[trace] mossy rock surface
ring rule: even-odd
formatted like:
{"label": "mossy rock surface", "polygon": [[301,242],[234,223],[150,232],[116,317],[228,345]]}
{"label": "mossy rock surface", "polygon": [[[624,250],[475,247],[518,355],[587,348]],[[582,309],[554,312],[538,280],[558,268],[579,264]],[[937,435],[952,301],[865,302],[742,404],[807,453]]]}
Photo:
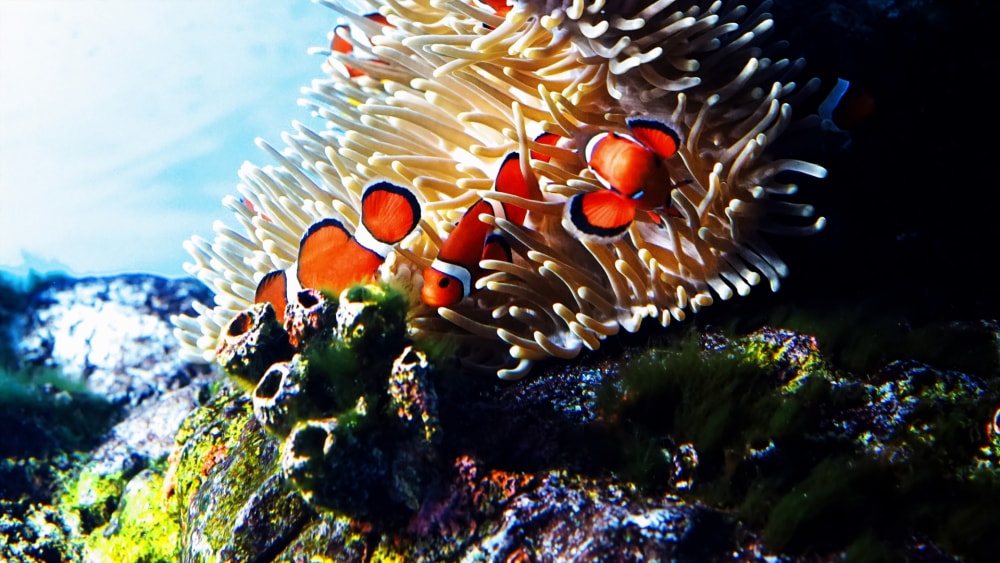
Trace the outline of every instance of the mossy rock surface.
{"label": "mossy rock surface", "polygon": [[277,552],[300,527],[308,511],[300,496],[280,478],[278,443],[269,438],[253,416],[249,399],[241,393],[226,387],[211,402],[194,413],[180,433],[182,440],[175,458],[173,500],[179,507],[182,530],[181,552],[184,560],[196,561],[217,559],[237,561],[253,560],[261,554]]}
{"label": "mossy rock surface", "polygon": [[[963,373],[913,361],[888,363],[873,373],[855,375],[826,360],[817,341],[807,334],[764,328],[739,338],[712,331],[694,331],[682,342],[647,348],[624,347],[568,364],[553,364],[542,374],[513,384],[456,372],[440,372],[432,379],[440,398],[440,430],[434,486],[423,490],[418,510],[393,519],[308,505],[279,471],[280,439],[270,435],[257,423],[245,395],[229,387],[191,417],[182,432],[175,497],[182,506],[185,556],[191,561],[218,553],[237,561],[265,556],[278,561],[432,561],[446,559],[544,558],[557,553],[613,559],[637,552],[648,558],[723,557],[731,553],[767,553],[792,560],[839,556],[898,559],[930,553],[943,559],[984,560],[1000,533],[995,523],[978,516],[1000,498],[1000,441],[990,429],[1000,405],[1000,376],[994,371]],[[381,441],[383,449],[402,442]]]}

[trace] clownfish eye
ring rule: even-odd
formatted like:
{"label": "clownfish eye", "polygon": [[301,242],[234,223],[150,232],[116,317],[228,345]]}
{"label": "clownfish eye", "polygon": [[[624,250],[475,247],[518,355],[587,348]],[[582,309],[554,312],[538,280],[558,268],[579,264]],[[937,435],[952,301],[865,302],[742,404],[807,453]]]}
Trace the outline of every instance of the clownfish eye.
{"label": "clownfish eye", "polygon": [[450,283],[450,279],[446,277],[444,277],[440,279],[438,283],[439,287],[443,289],[448,287]]}

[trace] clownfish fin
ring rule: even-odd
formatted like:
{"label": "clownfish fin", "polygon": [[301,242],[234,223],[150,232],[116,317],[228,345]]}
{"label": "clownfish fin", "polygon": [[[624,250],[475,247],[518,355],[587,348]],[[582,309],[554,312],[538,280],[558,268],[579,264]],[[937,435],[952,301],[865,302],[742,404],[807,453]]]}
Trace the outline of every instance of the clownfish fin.
{"label": "clownfish fin", "polygon": [[657,227],[664,228],[667,218],[673,217],[678,218],[683,217],[679,210],[672,206],[668,206],[657,210],[645,210],[645,212],[648,216],[651,223],[655,224]]}
{"label": "clownfish fin", "polygon": [[265,275],[259,282],[255,291],[254,303],[270,303],[274,309],[279,323],[284,323],[284,317],[287,304],[287,289],[288,287],[286,274],[284,270],[274,270]]}
{"label": "clownfish fin", "polygon": [[492,232],[486,239],[481,256],[481,260],[495,260],[509,262],[513,262],[513,256],[510,244],[502,234],[498,232]]}
{"label": "clownfish fin", "polygon": [[875,108],[874,98],[862,87],[843,78],[838,78],[837,82],[825,99],[820,104],[817,112],[823,122],[831,124],[838,130],[848,130],[857,127],[874,112]]}
{"label": "clownfish fin", "polygon": [[438,259],[469,268],[474,268],[480,259],[483,246],[493,227],[479,220],[479,215],[485,213],[490,214],[494,213],[492,205],[484,200],[479,200],[469,208],[444,242],[439,250]]}
{"label": "clownfish fin", "polygon": [[659,228],[663,228],[665,219],[660,214],[650,210],[647,210],[646,212],[651,222]]}
{"label": "clownfish fin", "polygon": [[343,30],[345,34],[349,34],[350,30],[349,26],[345,24],[341,24],[335,26],[330,34],[330,47],[331,51],[344,54],[350,54],[353,50],[353,45],[339,32]]}
{"label": "clownfish fin", "polygon": [[581,235],[603,239],[614,239],[623,235],[635,219],[636,208],[636,202],[616,192],[608,190],[600,190],[592,192],[574,195],[567,204],[563,224],[571,230]]}
{"label": "clownfish fin", "polygon": [[361,202],[361,224],[354,235],[361,245],[384,259],[388,254],[392,246],[400,242],[415,229],[420,220],[420,205],[414,193],[406,188],[383,180],[371,183],[363,190]]}
{"label": "clownfish fin", "polygon": [[661,121],[650,118],[629,118],[626,122],[633,136],[641,143],[662,159],[671,158],[677,151],[680,144],[680,137],[674,129]]}
{"label": "clownfish fin", "polygon": [[[553,133],[544,132],[535,137],[534,141],[539,144],[551,146],[556,146],[561,137]],[[550,162],[550,156],[546,154],[533,150],[529,152],[531,159],[546,162]]]}
{"label": "clownfish fin", "polygon": [[315,222],[301,239],[296,267],[298,281],[301,287],[329,291],[337,293],[356,283],[366,283],[373,280],[385,258],[363,246],[351,235],[340,221],[330,218]]}
{"label": "clownfish fin", "polygon": [[[331,52],[346,55],[350,55],[356,60],[360,60],[354,50],[355,43],[371,46],[371,40],[361,29],[345,24],[336,25],[329,35]],[[365,75],[365,72],[342,62],[337,62],[336,66],[350,78],[354,78]],[[362,17],[382,26],[391,26],[386,17],[380,13],[375,12],[363,15]],[[362,57],[373,62],[383,63],[379,60]]]}
{"label": "clownfish fin", "polygon": [[513,7],[508,4],[507,0],[479,0],[479,3],[483,4],[491,8],[497,16],[505,17]]}
{"label": "clownfish fin", "polygon": [[243,205],[253,214],[268,222],[272,222],[271,218],[264,214],[258,211],[251,201],[242,195],[239,199],[240,203]]}
{"label": "clownfish fin", "polygon": [[[334,27],[330,35],[330,48],[331,52],[346,55],[352,55],[354,51],[354,46],[351,41],[347,37],[351,35],[351,27],[345,24],[341,24]],[[340,61],[335,61],[334,65],[342,74],[346,74],[348,78],[355,78],[364,75],[364,72]]]}
{"label": "clownfish fin", "polygon": [[365,18],[378,24],[383,26],[387,26],[392,27],[388,20],[386,16],[378,12],[373,12],[364,15]]}
{"label": "clownfish fin", "polygon": [[[528,184],[522,173],[518,152],[510,152],[505,157],[499,168],[493,187],[495,191],[528,199],[531,195]],[[504,203],[499,205],[505,218],[519,225],[523,225],[527,213],[525,209],[508,203]]]}

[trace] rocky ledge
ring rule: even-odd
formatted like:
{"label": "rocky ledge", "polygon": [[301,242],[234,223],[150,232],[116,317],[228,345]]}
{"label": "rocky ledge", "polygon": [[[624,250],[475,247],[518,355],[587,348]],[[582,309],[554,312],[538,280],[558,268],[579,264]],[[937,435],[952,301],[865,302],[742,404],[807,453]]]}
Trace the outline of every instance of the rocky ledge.
{"label": "rocky ledge", "polygon": [[212,294],[196,280],[174,280],[148,275],[135,274],[115,277],[74,279],[58,278],[44,284],[27,295],[23,314],[16,317],[8,327],[10,342],[21,367],[43,367],[58,368],[67,380],[80,383],[90,392],[114,404],[136,406],[147,399],[186,386],[206,369],[181,360],[168,316],[190,309],[193,299],[209,303]]}
{"label": "rocky ledge", "polygon": [[174,436],[183,419],[199,404],[213,378],[211,367],[182,361],[168,316],[191,310],[193,300],[209,301],[212,295],[199,282],[137,274],[77,279],[57,277],[29,282],[6,280],[0,286],[0,345],[0,422],[5,430],[0,445],[0,558],[5,561],[77,561],[83,553],[78,539],[107,520],[130,477],[163,461],[174,446]]}
{"label": "rocky ledge", "polygon": [[60,281],[41,286],[2,314],[22,362],[5,370],[0,416],[7,429],[0,462],[0,556],[10,561],[551,561],[908,559],[934,561],[987,561],[995,552],[1000,531],[991,509],[1000,503],[1000,324],[992,319],[907,326],[859,317],[844,323],[845,310],[752,320],[722,331],[707,314],[682,329],[611,339],[601,353],[549,364],[530,377],[513,383],[461,371],[447,360],[447,346],[419,348],[407,339],[400,297],[382,286],[351,288],[338,299],[303,291],[281,325],[267,304],[243,312],[228,326],[216,368],[179,363],[166,318],[208,295],[194,282],[131,277]]}

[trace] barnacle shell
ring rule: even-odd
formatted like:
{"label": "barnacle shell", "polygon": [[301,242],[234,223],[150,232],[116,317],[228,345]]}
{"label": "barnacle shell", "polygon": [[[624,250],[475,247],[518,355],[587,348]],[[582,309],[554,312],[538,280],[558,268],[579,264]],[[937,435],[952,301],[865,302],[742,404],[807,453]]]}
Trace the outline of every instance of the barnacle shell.
{"label": "barnacle shell", "polygon": [[300,491],[306,502],[312,502],[315,492],[320,486],[326,471],[325,457],[336,447],[336,431],[338,426],[336,417],[323,419],[309,419],[297,422],[282,446],[281,461],[282,472]]}
{"label": "barnacle shell", "polygon": [[337,303],[331,303],[321,292],[311,289],[305,289],[296,293],[295,299],[287,304],[284,326],[288,334],[289,340],[292,346],[298,347],[306,342],[325,329],[329,330],[333,323],[337,312]]}
{"label": "barnacle shell", "polygon": [[279,436],[286,436],[297,421],[318,415],[319,407],[313,403],[307,392],[309,372],[307,363],[297,354],[291,361],[274,363],[262,376],[252,394],[253,413],[262,426],[273,434]]}
{"label": "barnacle shell", "polygon": [[[224,201],[244,230],[242,234],[218,223],[214,243],[195,238],[186,245],[195,260],[187,269],[217,291],[216,306],[176,320],[181,340],[200,357],[210,359],[222,326],[252,303],[255,285],[269,270],[294,268],[299,238],[315,220],[333,216],[352,229],[358,224],[361,189],[371,180],[386,179],[413,189],[422,205],[421,227],[402,242],[381,268],[381,278],[408,290],[410,297],[409,331],[416,338],[447,336],[460,342],[467,367],[483,367],[509,379],[525,376],[534,361],[548,357],[571,358],[623,329],[634,332],[647,317],[665,326],[716,301],[747,293],[762,281],[775,291],[788,268],[761,238],[761,232],[808,234],[824,227],[810,206],[788,200],[798,189],[785,178],[786,172],[822,178],[822,167],[792,159],[772,160],[767,151],[791,125],[793,96],[816,86],[797,87],[793,79],[804,62],[770,58],[766,39],[773,26],[766,2],[628,1],[518,1],[504,19],[478,4],[456,0],[371,2],[358,11],[320,0],[371,40],[348,54],[328,52],[327,77],[305,89],[303,103],[327,124],[320,132],[296,121],[281,150],[258,140],[277,165],[242,167],[239,192],[255,211],[235,197]],[[665,162],[674,185],[670,203],[677,213],[658,224],[639,215],[624,236],[612,241],[576,237],[562,225],[564,203],[575,194],[603,189],[584,160],[582,146],[596,131],[623,130],[628,116],[651,116],[669,123],[683,135],[678,155]],[[430,309],[419,302],[420,276],[469,205],[481,197],[522,206],[529,211],[524,226],[486,216],[514,249],[514,262],[482,261],[487,274],[476,282],[477,292],[451,308]],[[530,201],[490,191],[497,165],[509,151],[519,151],[522,172],[536,194]],[[564,138],[556,147],[537,144],[534,137],[543,130]],[[386,16],[389,27],[358,15],[374,10]],[[337,72],[346,64],[366,73],[353,78]],[[550,157],[548,162],[530,157],[532,150]]]}
{"label": "barnacle shell", "polygon": [[291,358],[293,351],[288,342],[288,336],[281,326],[272,307],[268,303],[252,306],[236,315],[221,336],[217,356],[221,366],[227,374],[244,383],[252,386],[257,384],[262,375],[273,363]]}

